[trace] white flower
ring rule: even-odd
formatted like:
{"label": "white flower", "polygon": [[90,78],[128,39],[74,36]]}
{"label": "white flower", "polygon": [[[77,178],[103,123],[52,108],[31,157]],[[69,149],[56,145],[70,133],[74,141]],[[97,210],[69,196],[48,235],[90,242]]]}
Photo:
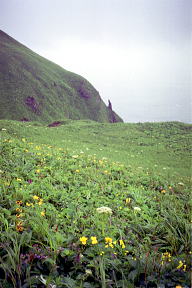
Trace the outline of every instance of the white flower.
{"label": "white flower", "polygon": [[[47,280],[45,279],[44,279],[42,275],[40,275],[39,279],[45,286],[47,284]],[[50,284],[46,287],[52,288],[56,288],[57,286],[53,284]],[[36,276],[37,278],[39,277],[37,276]]]}
{"label": "white flower", "polygon": [[142,210],[141,209],[140,207],[134,207],[134,209],[133,207],[134,211],[138,212]]}
{"label": "white flower", "polygon": [[103,206],[98,208],[95,210],[99,213],[113,214],[112,213],[112,209],[108,207]]}
{"label": "white flower", "polygon": [[73,155],[72,158],[76,158],[75,159],[79,157],[78,155]]}
{"label": "white flower", "polygon": [[85,271],[86,275],[92,275],[92,271],[90,269],[86,269]]}
{"label": "white flower", "polygon": [[180,182],[179,181],[178,185],[183,186],[184,186],[184,183]]}
{"label": "white flower", "polygon": [[8,129],[3,128],[0,130],[5,131]]}

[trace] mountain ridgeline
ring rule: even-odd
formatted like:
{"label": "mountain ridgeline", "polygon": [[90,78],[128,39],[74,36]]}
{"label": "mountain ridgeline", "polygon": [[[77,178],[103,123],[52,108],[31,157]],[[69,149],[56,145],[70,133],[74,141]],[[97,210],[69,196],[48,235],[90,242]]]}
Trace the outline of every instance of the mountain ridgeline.
{"label": "mountain ridgeline", "polygon": [[56,121],[67,118],[76,120],[79,119],[88,119],[100,122],[120,122],[124,121],[112,110],[111,101],[107,107],[96,89],[83,77],[64,69],[52,62],[38,55],[28,48],[21,44],[5,33],[0,30],[0,119],[7,119],[29,121],[43,121],[47,122]]}

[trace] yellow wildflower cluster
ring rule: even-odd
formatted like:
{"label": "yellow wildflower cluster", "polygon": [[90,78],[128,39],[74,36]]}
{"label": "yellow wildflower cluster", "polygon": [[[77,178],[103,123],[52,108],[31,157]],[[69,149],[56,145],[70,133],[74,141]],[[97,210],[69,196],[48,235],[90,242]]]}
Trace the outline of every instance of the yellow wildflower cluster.
{"label": "yellow wildflower cluster", "polygon": [[28,207],[32,206],[30,207],[34,207],[34,204],[32,203],[26,202],[26,206]]}
{"label": "yellow wildflower cluster", "polygon": [[181,269],[185,272],[187,267],[180,259],[179,264],[176,268],[177,269]]}
{"label": "yellow wildflower cluster", "polygon": [[37,150],[41,150],[41,146],[35,146],[36,151]]}
{"label": "yellow wildflower cluster", "polygon": [[[40,207],[43,203],[43,199],[36,195],[35,194],[32,198],[37,201],[37,203]],[[32,203],[26,202],[26,206],[28,207],[32,206],[30,207],[34,207],[34,204]]]}
{"label": "yellow wildflower cluster", "polygon": [[[81,238],[80,236],[80,241],[82,245],[86,245],[87,243],[88,237],[82,236]],[[91,244],[94,245],[98,243],[97,237],[96,236],[92,236],[90,237],[91,241]]]}
{"label": "yellow wildflower cluster", "polygon": [[[33,199],[38,201],[38,203],[37,201],[38,205],[42,205],[43,203],[43,199],[36,195],[35,196],[34,194]],[[27,206],[29,206],[28,204]]]}
{"label": "yellow wildflower cluster", "polygon": [[[22,210],[21,206],[23,202],[21,200],[17,200],[16,203],[16,205],[20,206],[15,209],[17,213],[16,216],[17,219],[21,218],[24,214],[22,214]],[[23,221],[18,221],[20,222],[16,222],[16,229],[18,232],[22,232],[24,229],[23,225]]]}
{"label": "yellow wildflower cluster", "polygon": [[[105,244],[105,248],[114,248],[114,245],[118,244],[117,243],[117,241],[112,241],[114,240],[110,237],[106,237],[104,238]],[[79,238],[80,241],[82,245],[86,245],[89,243],[87,243],[89,239],[88,238],[88,237],[83,236]],[[92,246],[93,245],[98,244],[98,241],[96,236],[91,236],[90,238]],[[125,249],[125,244],[123,240],[121,239],[120,238],[119,242],[118,242],[122,249]],[[129,252],[127,250],[127,253],[125,255]]]}
{"label": "yellow wildflower cluster", "polygon": [[105,237],[105,245],[106,243],[105,247],[108,248],[109,247],[114,248],[114,247],[113,243],[114,245],[112,238],[108,237]]}
{"label": "yellow wildflower cluster", "polygon": [[163,265],[165,261],[167,262],[171,262],[171,254],[168,252],[164,252],[162,255],[162,260],[161,265]]}
{"label": "yellow wildflower cluster", "polygon": [[[43,203],[43,199],[36,195],[35,196],[34,194],[33,199],[37,201],[36,205],[37,203],[40,207]],[[26,206],[30,206],[34,207],[34,204],[32,203],[28,203],[27,201]],[[41,216],[45,216],[45,211],[42,211],[40,214]]]}
{"label": "yellow wildflower cluster", "polygon": [[[34,207],[35,204],[39,204],[37,205],[41,206],[43,203],[43,199],[36,195],[32,196],[33,200],[35,200],[36,202],[34,205],[34,203],[25,202],[27,203],[25,205],[28,207]],[[17,214],[16,215],[17,218],[21,218],[24,214],[22,214],[22,209],[21,207],[17,207],[16,210]],[[16,230],[19,231],[23,231],[23,228],[21,228],[21,223],[20,221],[18,225],[16,225]],[[20,200],[17,200],[16,203],[16,204],[20,206],[24,203]],[[40,214],[41,216],[45,216],[45,211],[41,211]]]}

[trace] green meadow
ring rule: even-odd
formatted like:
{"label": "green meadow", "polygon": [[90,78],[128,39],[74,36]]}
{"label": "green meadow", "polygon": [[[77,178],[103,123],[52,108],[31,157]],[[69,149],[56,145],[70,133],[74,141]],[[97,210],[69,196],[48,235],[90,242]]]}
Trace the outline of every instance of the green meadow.
{"label": "green meadow", "polygon": [[191,201],[190,197],[191,155],[190,147],[192,125],[176,122],[152,123],[116,123],[112,124],[100,123],[88,120],[81,121],[63,120],[60,126],[47,128],[47,124],[38,122],[20,122],[8,120],[0,120],[0,190],[0,287],[6,288],[17,287],[77,288],[156,287],[162,288],[175,287],[190,287],[191,229]]}

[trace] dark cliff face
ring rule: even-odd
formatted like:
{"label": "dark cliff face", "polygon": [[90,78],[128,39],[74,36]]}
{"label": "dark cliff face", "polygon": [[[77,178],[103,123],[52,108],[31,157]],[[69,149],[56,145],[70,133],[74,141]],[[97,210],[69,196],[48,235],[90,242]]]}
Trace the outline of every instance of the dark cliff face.
{"label": "dark cliff face", "polygon": [[112,123],[120,122],[118,120],[118,115],[114,112],[112,108],[112,104],[110,100],[108,100],[108,109],[109,121]]}
{"label": "dark cliff face", "polygon": [[102,100],[97,90],[84,78],[74,73],[68,71],[48,60],[40,56],[18,42],[2,31],[0,31],[0,118],[18,120],[25,119],[43,121],[53,121],[65,118],[74,119],[89,119],[101,122],[118,122],[123,120],[106,106]]}

